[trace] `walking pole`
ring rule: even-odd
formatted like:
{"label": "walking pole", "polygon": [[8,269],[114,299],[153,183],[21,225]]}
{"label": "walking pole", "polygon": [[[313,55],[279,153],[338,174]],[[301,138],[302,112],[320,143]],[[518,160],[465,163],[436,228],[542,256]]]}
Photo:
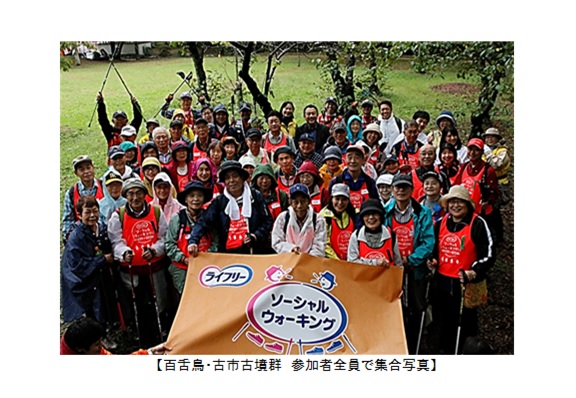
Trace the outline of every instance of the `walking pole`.
{"label": "walking pole", "polygon": [[460,282],[461,292],[461,296],[459,312],[459,317],[457,333],[456,341],[455,354],[456,356],[458,353],[458,349],[461,329],[462,317],[464,300],[465,290],[465,285],[467,278],[465,272],[461,268],[460,272],[463,276],[464,282]]}
{"label": "walking pole", "polygon": [[[107,81],[108,76],[112,66],[112,59],[111,57],[110,61],[104,80],[101,87],[100,92],[102,92]],[[94,108],[89,124],[88,123],[88,128],[90,128],[98,105],[98,102],[97,102]]]}
{"label": "walking pole", "polygon": [[[190,72],[188,76],[184,77],[183,80],[176,88],[171,94],[173,96],[187,80],[191,79],[192,77],[192,72]],[[156,113],[153,117],[155,118],[161,111],[164,107],[166,103],[156,112]]]}
{"label": "walking pole", "polygon": [[[160,318],[158,303],[157,298],[154,281],[152,271],[151,263],[152,262],[148,261],[149,276],[150,280],[151,288],[154,302],[159,333],[159,337],[162,342],[162,328]],[[150,249],[146,247],[145,247],[145,249]]]}
{"label": "walking pole", "polygon": [[116,288],[114,273],[110,264],[109,266],[108,266],[114,291],[115,295],[115,298],[118,312],[119,320],[121,327],[123,331],[126,331],[126,326],[119,298],[118,290]]}
{"label": "walking pole", "polygon": [[[132,100],[133,96],[132,93],[131,93],[123,79],[115,65],[111,60],[111,64],[114,69],[120,80],[130,97]],[[145,118],[139,103],[137,102],[136,101],[136,106],[137,106],[140,113],[145,120]]]}
{"label": "walking pole", "polygon": [[[250,235],[249,219],[245,219],[247,227],[247,234]],[[251,237],[250,246],[250,255],[253,255],[252,239]]]}
{"label": "walking pole", "polygon": [[422,311],[420,326],[418,337],[416,350],[415,354],[418,355],[422,336],[425,318],[426,311],[428,306],[428,298],[430,283],[431,276],[429,273],[427,276],[427,282],[425,294],[425,305]]}
{"label": "walking pole", "polygon": [[[138,319],[138,315],[135,290],[133,278],[132,267],[131,262],[128,263],[129,268],[129,272],[131,285],[131,290],[135,321],[137,332],[137,336],[138,342],[139,344],[141,339],[140,335],[140,331]],[[133,251],[129,251],[130,254]]]}
{"label": "walking pole", "polygon": [[189,88],[191,92],[193,92],[198,98],[199,96],[199,94],[198,93],[190,83],[191,78],[192,80],[193,74],[191,70],[187,77],[182,70],[175,73],[182,79],[183,79]]}

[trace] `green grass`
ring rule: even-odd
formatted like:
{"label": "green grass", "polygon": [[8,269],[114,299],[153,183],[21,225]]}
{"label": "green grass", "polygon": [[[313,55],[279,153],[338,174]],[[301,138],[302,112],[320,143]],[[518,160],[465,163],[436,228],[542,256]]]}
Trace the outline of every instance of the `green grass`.
{"label": "green grass", "polygon": [[[91,155],[95,162],[97,178],[104,173],[106,166],[106,141],[101,131],[95,115],[89,129],[88,125],[95,106],[95,97],[102,85],[108,66],[108,62],[83,61],[82,65],[60,74],[60,151],[61,201],[65,192],[77,179],[70,168],[72,159],[81,154]],[[458,118],[462,131],[467,132],[466,128],[475,97],[444,94],[431,90],[434,85],[451,82],[464,82],[453,74],[446,74],[444,78],[418,74],[410,70],[408,61],[402,61],[391,70],[386,72],[387,80],[382,98],[393,101],[395,115],[408,120],[416,110],[423,109],[431,113],[432,121],[442,109],[450,109]],[[175,73],[180,70],[186,73],[193,69],[191,58],[169,58],[153,60],[118,62],[116,66],[130,91],[140,102],[145,118],[151,118],[161,106],[166,95],[177,87],[181,80]],[[324,98],[331,94],[329,87],[321,78],[310,57],[284,56],[277,68],[272,86],[274,96],[269,100],[277,109],[284,100],[292,100],[296,107],[295,115],[299,124],[303,122],[302,107],[312,102],[322,109]],[[219,102],[229,103],[233,88],[232,82],[236,79],[235,62],[234,57],[212,57],[205,60],[205,70],[221,76],[222,89],[221,98],[214,98],[212,104]],[[117,109],[124,109],[131,119],[132,109],[127,92],[113,69],[111,68],[103,93],[109,116]],[[251,74],[262,89],[267,60],[262,57],[252,64]],[[159,120],[166,126],[168,121],[159,116]],[[144,127],[140,128],[139,137],[144,133]],[[249,93],[244,99],[251,101]],[[186,84],[179,91],[186,91]]]}

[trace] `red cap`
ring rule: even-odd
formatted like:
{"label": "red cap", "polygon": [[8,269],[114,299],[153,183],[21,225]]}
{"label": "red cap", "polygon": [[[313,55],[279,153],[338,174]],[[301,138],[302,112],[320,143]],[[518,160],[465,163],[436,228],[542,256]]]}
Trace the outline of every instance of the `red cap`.
{"label": "red cap", "polygon": [[478,147],[482,151],[484,147],[484,143],[481,139],[477,138],[473,138],[469,140],[467,144],[467,147],[474,146]]}

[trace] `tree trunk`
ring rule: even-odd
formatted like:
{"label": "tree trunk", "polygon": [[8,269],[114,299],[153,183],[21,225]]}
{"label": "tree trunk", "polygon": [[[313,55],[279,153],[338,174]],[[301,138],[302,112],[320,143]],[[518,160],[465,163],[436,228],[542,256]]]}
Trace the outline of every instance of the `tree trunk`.
{"label": "tree trunk", "polygon": [[206,75],[203,64],[204,58],[204,48],[200,47],[198,42],[188,42],[187,44],[193,61],[198,82],[198,86],[200,91],[200,94],[204,96],[209,103],[210,100],[210,96],[207,89],[207,80]]}
{"label": "tree trunk", "polygon": [[329,63],[328,68],[331,77],[334,84],[334,94],[340,104],[339,111],[343,115],[348,109],[349,105],[353,102],[355,97],[354,90],[354,72],[356,59],[354,54],[350,51],[347,51],[347,57],[345,75],[343,76],[338,63],[338,53],[339,49],[335,47],[330,47],[327,51],[327,58]]}
{"label": "tree trunk", "polygon": [[471,130],[469,138],[479,137],[484,131],[484,129],[491,126],[491,121],[490,114],[495,105],[499,92],[496,88],[499,85],[502,78],[502,73],[496,72],[491,81],[488,79],[482,79],[482,87],[478,101],[480,110],[471,116]]}
{"label": "tree trunk", "polygon": [[265,115],[266,115],[273,110],[272,106],[265,95],[261,92],[255,80],[250,75],[250,62],[252,54],[254,50],[255,42],[250,42],[245,46],[235,42],[230,42],[234,47],[242,50],[242,66],[238,75],[244,82],[252,95],[254,100],[260,107]]}

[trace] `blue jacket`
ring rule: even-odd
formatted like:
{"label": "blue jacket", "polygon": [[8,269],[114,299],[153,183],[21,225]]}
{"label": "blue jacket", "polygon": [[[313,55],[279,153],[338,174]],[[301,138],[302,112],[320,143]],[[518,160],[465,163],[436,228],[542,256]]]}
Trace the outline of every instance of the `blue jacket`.
{"label": "blue jacket", "polygon": [[63,318],[65,322],[70,322],[81,317],[85,313],[92,314],[98,321],[103,323],[105,315],[103,298],[101,292],[102,273],[107,265],[103,252],[111,253],[111,247],[106,228],[104,224],[100,223],[99,228],[100,235],[96,236],[89,228],[79,221],[71,233],[64,249],[61,262],[61,282]]}
{"label": "blue jacket", "polygon": [[[427,274],[428,270],[426,262],[431,256],[434,249],[435,241],[435,236],[431,213],[427,208],[422,206],[415,200],[411,197],[411,204],[413,209],[414,227],[414,249],[412,254],[406,258],[410,267],[414,267],[414,276],[416,280],[420,280]],[[385,207],[385,213],[384,224],[392,229],[392,219],[394,212],[394,208],[396,204],[396,200],[392,198]]]}
{"label": "blue jacket", "polygon": [[[209,231],[213,231],[218,237],[218,252],[222,253],[227,252],[226,245],[230,223],[230,219],[224,212],[229,201],[225,195],[218,195],[211,203],[207,210],[203,212],[200,218],[193,228],[188,243],[191,244],[197,244],[204,235]],[[257,237],[257,243],[253,246],[254,253],[260,253],[260,250],[270,234],[273,223],[272,218],[267,208],[265,199],[259,191],[251,189],[252,199],[252,215],[248,220],[249,232]],[[242,246],[241,251],[247,254],[250,252],[248,247]]]}

